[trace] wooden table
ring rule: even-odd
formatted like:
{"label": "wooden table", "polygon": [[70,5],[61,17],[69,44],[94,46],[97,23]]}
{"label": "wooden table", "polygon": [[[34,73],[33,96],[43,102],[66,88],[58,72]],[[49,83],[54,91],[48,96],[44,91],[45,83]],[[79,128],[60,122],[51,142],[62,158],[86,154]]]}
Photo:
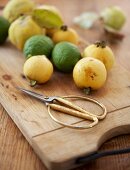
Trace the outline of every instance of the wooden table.
{"label": "wooden table", "polygon": [[[34,152],[28,143],[19,130],[8,115],[4,109],[0,104],[0,144],[1,148],[0,155],[0,170],[11,170],[9,169],[17,170],[29,170],[27,169],[36,170],[45,170],[45,167]],[[72,24],[73,17],[78,15],[82,12],[87,10],[94,11],[98,12],[105,7],[111,5],[119,5],[125,12],[128,19],[130,8],[130,4],[129,0],[123,0],[125,1],[117,0],[111,0],[107,1],[101,0],[92,0],[94,1],[88,0],[84,1],[78,0],[65,0],[67,1],[59,0],[51,0],[43,1],[45,0],[38,1],[39,2],[50,4],[57,6],[63,14],[64,19],[67,24],[73,26],[82,37],[91,42],[93,42],[98,39],[102,39],[103,33],[102,27],[101,29],[99,25],[91,30],[84,30],[77,27]],[[123,155],[119,155],[108,157],[103,158],[96,160],[81,168],[81,167],[76,170],[94,170],[92,169],[99,170],[106,170],[110,169],[113,170],[130,169],[130,154],[125,154]],[[130,33],[129,29],[130,23],[128,20],[126,24],[122,31],[125,35],[125,39],[118,44],[112,46],[113,50],[117,51],[121,43],[123,43],[123,50],[126,49],[126,53],[122,61],[119,56],[118,58],[119,62],[126,66],[126,70],[130,69],[130,61],[128,64],[127,60],[129,59],[129,52],[128,52],[130,41]],[[123,148],[130,146],[130,135],[123,135],[116,138],[110,140],[103,144],[103,145],[100,149],[100,151],[116,149]],[[2,0],[0,6],[5,5],[7,1]]]}

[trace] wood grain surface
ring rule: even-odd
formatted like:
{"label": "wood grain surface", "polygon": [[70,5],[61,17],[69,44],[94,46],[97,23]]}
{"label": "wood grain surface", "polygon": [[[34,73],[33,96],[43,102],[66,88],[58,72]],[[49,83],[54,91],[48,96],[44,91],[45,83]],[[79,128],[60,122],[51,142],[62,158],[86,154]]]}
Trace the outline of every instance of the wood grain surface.
{"label": "wood grain surface", "polygon": [[[2,106],[0,108],[0,144],[1,148],[0,159],[0,169],[4,170],[13,169],[29,169],[45,170],[44,166],[32,150],[29,145],[19,131],[12,121],[8,116]],[[130,1],[126,0],[122,2],[123,1],[112,0],[106,3],[105,1],[97,0],[93,1],[93,2],[89,0],[81,4],[81,1],[77,0],[68,1],[62,1],[51,0],[47,1],[41,1],[46,3],[56,5],[62,12],[63,10],[64,19],[68,24],[73,26],[77,30],[81,36],[86,37],[86,39],[93,42],[98,39],[100,39],[104,36],[103,31],[100,27],[95,28],[92,30],[82,30],[72,24],[73,17],[79,15],[83,11],[88,10],[101,11],[99,10],[108,5],[116,4],[121,6],[124,10],[128,17],[129,7],[128,5]],[[118,77],[127,76],[125,73],[129,72],[130,67],[130,63],[127,62],[129,55],[129,45],[130,39],[129,35],[130,33],[129,29],[130,22],[129,24],[129,20],[126,25],[122,31],[126,34],[125,39],[121,42],[117,44],[111,45],[117,57],[118,63],[121,65],[123,72],[119,72],[119,75],[117,74],[118,70],[116,70],[116,74]],[[77,168],[80,169],[120,169],[129,169],[130,165],[130,158],[129,153],[125,155],[120,155],[112,157],[108,157],[97,160],[87,165],[82,168]],[[129,94],[129,88],[126,88],[125,91],[120,89],[119,95],[115,92],[113,96],[108,96],[109,102],[105,103],[111,111],[114,110],[119,109],[123,107],[127,107],[129,104],[129,100],[125,100],[120,97],[124,94]],[[104,150],[125,147],[129,146],[130,136],[128,135],[126,136],[122,136],[107,142],[99,150]],[[128,81],[128,84],[123,84],[126,82],[121,82],[120,78],[118,78],[119,82],[117,82],[117,87],[120,82],[122,88],[130,85]],[[32,136],[34,136],[41,132],[39,128],[38,131],[32,133]],[[114,106],[109,104],[111,100],[114,102]],[[119,97],[120,101],[118,103],[115,97]],[[115,76],[110,75],[114,81]],[[1,1],[3,5],[6,1]],[[67,6],[67,13],[65,7],[65,6]],[[55,126],[50,128],[53,128],[49,130],[52,130]],[[17,51],[18,55],[20,53]],[[2,64],[5,62],[3,60]],[[20,66],[15,66],[18,68]],[[119,47],[120,49],[118,53]],[[71,17],[70,15],[71,12]],[[98,93],[97,96],[98,98]]]}

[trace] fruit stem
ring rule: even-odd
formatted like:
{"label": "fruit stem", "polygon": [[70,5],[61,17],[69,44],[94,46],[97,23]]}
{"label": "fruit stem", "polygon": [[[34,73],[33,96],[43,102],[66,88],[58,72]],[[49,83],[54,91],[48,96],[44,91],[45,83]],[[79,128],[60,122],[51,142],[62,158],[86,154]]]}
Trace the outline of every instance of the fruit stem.
{"label": "fruit stem", "polygon": [[37,84],[37,81],[33,80],[30,80],[30,86],[33,87]]}
{"label": "fruit stem", "polygon": [[85,94],[89,95],[90,94],[92,89],[90,88],[92,87],[86,87],[88,88],[84,88],[83,90]]}
{"label": "fruit stem", "polygon": [[64,31],[67,31],[68,29],[67,25],[62,25],[60,29]]}
{"label": "fruit stem", "polygon": [[105,48],[106,46],[106,42],[104,41],[98,41],[94,44],[98,47]]}

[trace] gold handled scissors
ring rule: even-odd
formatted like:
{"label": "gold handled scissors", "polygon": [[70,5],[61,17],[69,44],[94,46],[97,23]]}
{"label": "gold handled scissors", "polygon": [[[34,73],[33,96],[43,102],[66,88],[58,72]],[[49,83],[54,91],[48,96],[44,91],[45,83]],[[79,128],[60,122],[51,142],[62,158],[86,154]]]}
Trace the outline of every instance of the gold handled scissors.
{"label": "gold handled scissors", "polygon": [[[72,128],[81,129],[85,129],[90,128],[98,124],[98,120],[104,119],[106,115],[107,111],[105,106],[101,103],[100,103],[96,100],[88,97],[78,96],[64,96],[60,97],[56,96],[52,96],[48,97],[38,93],[18,87],[16,88],[20,90],[23,92],[40,100],[45,103],[48,109],[48,112],[51,118],[56,122],[64,126]],[[51,112],[51,109],[57,111],[59,111],[63,113],[69,114],[74,116],[77,117],[85,119],[92,121],[92,122],[86,125],[82,126],[71,125],[66,123],[62,122],[55,118]],[[80,99],[92,102],[96,104],[100,107],[102,108],[103,112],[101,115],[96,115],[89,112],[79,106],[74,104],[68,100],[66,99]]]}

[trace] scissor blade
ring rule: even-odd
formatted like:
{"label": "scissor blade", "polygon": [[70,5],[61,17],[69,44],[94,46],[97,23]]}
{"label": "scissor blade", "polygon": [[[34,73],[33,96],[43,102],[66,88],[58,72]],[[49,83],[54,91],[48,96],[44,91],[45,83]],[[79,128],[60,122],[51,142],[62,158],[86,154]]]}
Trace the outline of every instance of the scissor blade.
{"label": "scissor blade", "polygon": [[44,101],[42,102],[46,102],[48,101],[44,98],[46,97],[41,94],[28,90],[18,87],[15,87],[19,90],[20,90],[25,93],[38,99]]}

